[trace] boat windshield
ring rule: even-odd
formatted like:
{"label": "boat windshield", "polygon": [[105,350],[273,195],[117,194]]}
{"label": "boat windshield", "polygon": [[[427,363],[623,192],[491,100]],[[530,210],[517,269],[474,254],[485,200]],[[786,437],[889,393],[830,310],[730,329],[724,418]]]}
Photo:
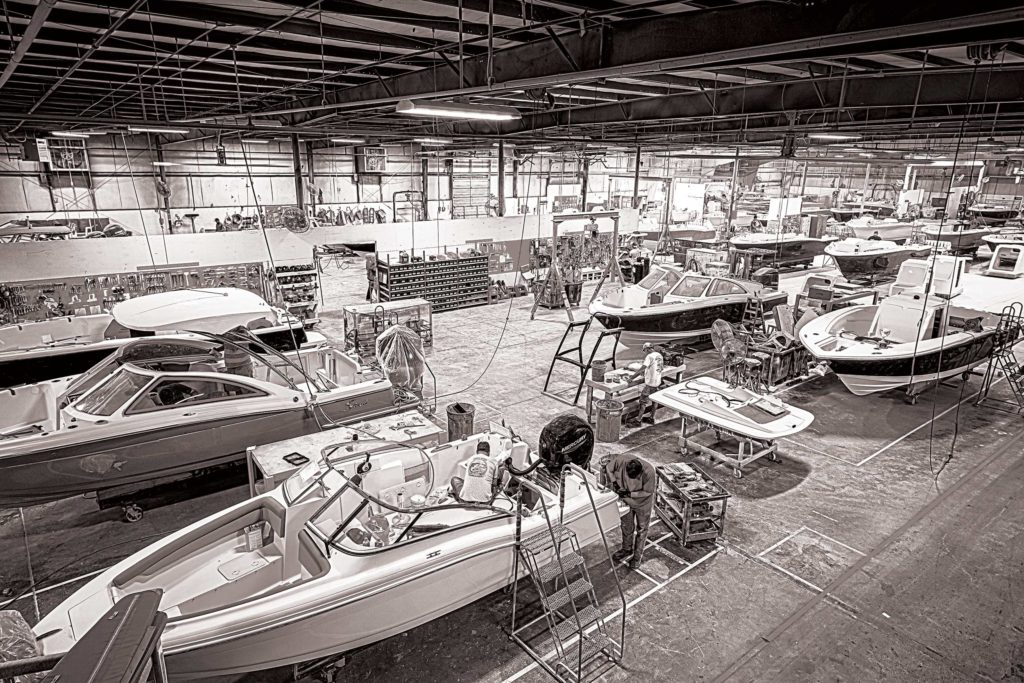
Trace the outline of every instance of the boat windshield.
{"label": "boat windshield", "polygon": [[133,397],[151,381],[152,377],[121,368],[91,390],[75,403],[75,408],[85,413],[100,416],[110,416]]}
{"label": "boat windshield", "polygon": [[[422,450],[417,447],[383,441],[364,441],[354,450],[349,450],[350,443],[325,449],[321,459],[302,468],[285,483],[285,493],[290,504],[296,502],[323,501],[307,523],[307,529],[324,543],[328,554],[332,548],[351,553],[362,553],[399,545],[422,537],[494,518],[512,516],[514,502],[502,493],[489,503],[463,503],[453,497],[446,478],[435,488],[436,468],[446,467],[445,463],[436,463]],[[458,455],[458,449],[449,448],[443,454]]]}
{"label": "boat windshield", "polygon": [[639,287],[650,290],[660,281],[665,274],[664,270],[660,268],[653,268],[650,273],[641,280],[640,282],[636,283]]}
{"label": "boat windshield", "polygon": [[711,278],[702,276],[692,275],[686,275],[679,283],[669,294],[673,296],[684,297],[700,297],[710,282]]}

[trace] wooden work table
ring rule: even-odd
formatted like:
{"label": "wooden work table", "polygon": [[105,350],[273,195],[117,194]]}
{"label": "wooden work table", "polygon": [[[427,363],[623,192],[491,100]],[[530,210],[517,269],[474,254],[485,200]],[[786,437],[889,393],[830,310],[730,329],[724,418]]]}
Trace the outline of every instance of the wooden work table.
{"label": "wooden work table", "polygon": [[[598,399],[612,399],[621,401],[625,404],[637,401],[640,395],[640,389],[644,383],[643,374],[631,381],[598,381],[588,377],[585,381],[587,392],[586,413],[588,422],[593,424],[593,404],[595,397],[595,392],[600,392]],[[662,372],[662,388],[678,383],[680,374],[685,370],[685,365],[671,366],[666,365]]]}

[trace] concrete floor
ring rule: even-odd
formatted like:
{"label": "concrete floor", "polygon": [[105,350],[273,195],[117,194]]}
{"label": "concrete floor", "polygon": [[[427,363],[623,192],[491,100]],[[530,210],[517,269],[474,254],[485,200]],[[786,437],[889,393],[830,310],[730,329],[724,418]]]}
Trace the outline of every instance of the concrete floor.
{"label": "concrete floor", "polygon": [[[782,398],[817,415],[811,429],[780,444],[780,462],[757,461],[739,481],[721,466],[711,470],[732,493],[725,537],[717,548],[683,549],[656,524],[640,572],[619,573],[628,603],[626,655],[621,667],[604,672],[605,680],[777,680],[1024,681],[1024,500],[1024,419],[972,404],[981,380],[928,392],[912,407],[898,393],[855,398],[831,375],[791,387]],[[528,320],[532,298],[434,316],[435,344],[428,360],[437,375],[438,411],[457,399],[477,406],[477,427],[502,418],[534,446],[543,424],[569,407],[541,393],[547,368],[566,321],[565,312],[539,309],[536,321]],[[0,585],[19,595],[29,584],[29,565],[39,592],[14,601],[31,623],[81,585],[81,579],[165,534],[246,496],[238,478],[234,486],[152,509],[134,526],[123,523],[117,510],[97,511],[92,501],[79,498],[27,509],[0,513]],[[547,679],[505,634],[509,621],[509,596],[501,591],[445,617],[354,654],[342,670],[342,680],[501,681]],[[626,432],[618,444],[599,444],[596,455],[629,450],[658,463],[685,460],[675,442],[680,423],[663,410],[656,426]],[[341,338],[340,305],[363,298],[362,264],[325,275],[326,309],[320,329],[331,338]],[[717,372],[717,353],[707,350],[691,358],[686,375]],[[611,577],[603,573],[597,582],[608,613],[618,607]],[[287,681],[292,672],[283,669],[241,677],[245,681]],[[568,370],[557,372],[552,389],[571,396],[574,378]],[[1006,397],[1006,385],[997,385],[994,394]],[[594,548],[588,553],[596,568],[599,558]]]}

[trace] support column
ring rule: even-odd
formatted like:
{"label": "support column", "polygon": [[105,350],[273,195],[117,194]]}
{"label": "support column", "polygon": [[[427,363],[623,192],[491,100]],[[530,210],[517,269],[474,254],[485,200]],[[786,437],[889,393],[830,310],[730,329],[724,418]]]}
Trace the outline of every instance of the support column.
{"label": "support column", "polygon": [[[291,136],[293,163],[294,182],[296,198],[296,205],[301,209],[305,207],[303,184],[301,156],[300,144],[298,134],[294,133]],[[253,188],[254,193],[256,188]]]}
{"label": "support column", "polygon": [[[164,195],[160,190],[161,185],[158,183],[157,188],[158,204],[164,212],[164,219],[166,227],[166,232],[173,233],[173,226],[171,217],[170,200],[169,195]],[[164,188],[170,189],[167,182],[166,171],[163,165],[157,166],[159,180]],[[154,146],[157,159],[158,162],[164,162],[164,157],[162,147],[159,143],[155,141]],[[72,182],[72,190],[74,186]]]}
{"label": "support column", "polygon": [[634,209],[638,208],[638,202],[639,186],[641,162],[641,147],[638,145],[636,149],[635,159],[634,180],[633,186],[632,207]]}
{"label": "support column", "polygon": [[582,165],[581,174],[581,204],[580,211],[585,212],[587,211],[587,198],[589,179],[589,164],[585,156],[581,158],[580,162]]}
{"label": "support column", "polygon": [[426,157],[421,160],[421,183],[422,191],[421,195],[422,199],[422,208],[424,220],[429,220],[429,204],[428,200],[429,182],[429,161]]}
{"label": "support column", "polygon": [[733,222],[735,218],[734,214],[737,190],[739,161],[739,148],[737,147],[734,154],[732,180],[731,185],[729,211],[727,217],[725,230],[727,235],[731,233]]}
{"label": "support column", "polygon": [[504,142],[499,140],[498,145],[498,204],[497,208],[498,216],[505,216],[505,165]]}

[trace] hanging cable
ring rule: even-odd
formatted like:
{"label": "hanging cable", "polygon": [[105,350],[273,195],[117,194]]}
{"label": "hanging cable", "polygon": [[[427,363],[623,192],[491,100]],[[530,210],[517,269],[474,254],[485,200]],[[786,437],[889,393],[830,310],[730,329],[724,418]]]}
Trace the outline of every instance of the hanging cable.
{"label": "hanging cable", "polygon": [[151,260],[151,264],[155,267],[156,263],[154,254],[149,237],[144,215],[142,209],[130,156],[127,146],[124,131],[120,135],[125,153],[133,190],[135,196],[142,227],[143,233]]}

